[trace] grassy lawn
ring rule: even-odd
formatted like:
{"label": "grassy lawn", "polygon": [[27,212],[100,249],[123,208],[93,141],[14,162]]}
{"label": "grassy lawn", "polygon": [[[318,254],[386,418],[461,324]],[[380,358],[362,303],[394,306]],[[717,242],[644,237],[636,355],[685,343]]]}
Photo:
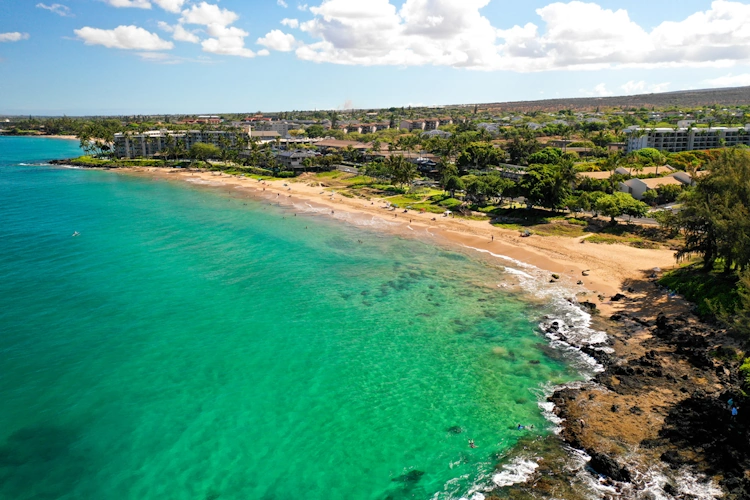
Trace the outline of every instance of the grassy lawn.
{"label": "grassy lawn", "polygon": [[638,248],[661,248],[658,243],[641,238],[637,236],[621,236],[606,234],[594,234],[585,239],[588,242],[598,244],[622,244],[632,246]]}
{"label": "grassy lawn", "polygon": [[597,227],[590,227],[589,230],[595,234],[587,238],[586,241],[591,243],[606,244],[613,244],[617,243],[632,246],[638,248],[658,248],[665,247],[675,249],[679,246],[681,237],[671,235],[656,226],[645,226],[626,224],[621,223],[614,225],[598,222]]}

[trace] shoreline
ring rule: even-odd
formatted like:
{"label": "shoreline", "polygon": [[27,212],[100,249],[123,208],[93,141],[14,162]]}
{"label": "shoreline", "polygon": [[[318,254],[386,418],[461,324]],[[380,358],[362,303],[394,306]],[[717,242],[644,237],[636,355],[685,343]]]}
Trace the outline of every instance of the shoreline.
{"label": "shoreline", "polygon": [[53,135],[31,134],[0,134],[0,137],[15,137],[13,138],[22,137],[43,138],[47,139],[70,140],[79,140],[77,136],[73,135]]}
{"label": "shoreline", "polygon": [[598,294],[607,297],[623,292],[623,283],[656,267],[667,269],[675,267],[673,251],[665,249],[641,249],[620,245],[581,244],[581,239],[553,236],[534,236],[523,239],[517,231],[492,226],[486,221],[476,221],[413,211],[387,210],[383,199],[348,198],[337,193],[331,196],[332,189],[323,185],[315,186],[292,179],[260,182],[254,179],[213,172],[147,167],[122,167],[110,170],[128,174],[211,185],[251,190],[261,196],[276,195],[294,201],[308,202],[333,211],[348,212],[360,217],[376,217],[384,221],[397,224],[406,235],[410,230],[427,231],[454,244],[508,257],[534,266],[574,282],[583,281],[581,288],[605,315],[613,312],[608,301],[598,301]]}
{"label": "shoreline", "polygon": [[[664,457],[681,456],[679,446],[659,437],[670,424],[670,413],[686,400],[702,393],[721,400],[732,378],[721,374],[719,367],[705,363],[706,351],[672,352],[672,343],[660,333],[670,321],[683,325],[690,335],[708,336],[708,329],[690,314],[690,304],[678,298],[669,297],[649,276],[653,268],[669,269],[676,264],[671,250],[638,249],[619,245],[581,244],[580,239],[549,236],[520,237],[516,231],[492,227],[488,222],[449,218],[431,214],[387,210],[382,199],[347,198],[322,185],[291,180],[264,181],[214,172],[146,167],[111,168],[117,173],[223,189],[232,188],[230,192],[265,200],[276,199],[280,203],[305,203],[334,218],[342,219],[341,214],[351,214],[364,220],[375,217],[388,223],[390,232],[406,235],[424,232],[442,242],[480,254],[496,264],[506,258],[531,265],[546,273],[561,275],[551,283],[568,284],[580,302],[588,303],[594,329],[607,332],[611,349],[598,350],[592,346],[571,344],[601,363],[602,371],[587,382],[569,387],[556,387],[548,400],[555,404],[553,411],[560,419],[561,437],[550,436],[545,443],[559,441],[561,450],[567,446],[584,452],[592,459],[587,465],[610,479],[598,481],[587,469],[586,460],[580,460],[577,479],[600,491],[626,495],[653,490],[672,499],[685,481],[711,492],[717,491],[715,485],[706,485],[689,474],[695,469],[703,479],[712,476],[710,468],[703,467],[698,453],[679,463],[683,467],[671,469]],[[571,481],[567,461],[573,456],[561,457],[544,458],[526,481],[509,487],[520,495],[535,491],[540,481],[557,490]],[[548,339],[565,338],[565,326],[552,321],[539,326]],[[579,498],[571,492],[560,498]],[[671,319],[659,320],[664,311]],[[669,369],[681,377],[664,374]]]}

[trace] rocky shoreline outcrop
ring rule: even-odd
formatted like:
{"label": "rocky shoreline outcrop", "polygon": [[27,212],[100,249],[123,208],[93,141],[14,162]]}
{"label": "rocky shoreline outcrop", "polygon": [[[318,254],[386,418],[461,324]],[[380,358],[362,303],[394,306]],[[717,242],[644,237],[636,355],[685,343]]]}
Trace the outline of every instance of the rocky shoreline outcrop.
{"label": "rocky shoreline outcrop", "polygon": [[[680,483],[686,472],[712,480],[721,487],[728,499],[750,498],[750,406],[745,410],[738,369],[741,359],[737,343],[723,328],[703,322],[688,312],[671,312],[666,307],[654,317],[626,310],[639,310],[639,301],[647,301],[659,291],[652,285],[654,292],[638,299],[619,298],[625,307],[602,324],[613,341],[614,355],[594,348],[586,351],[605,368],[591,383],[578,388],[561,388],[548,399],[555,404],[555,413],[563,420],[561,436],[566,443],[591,457],[587,467],[602,483],[611,485],[620,497],[640,498],[644,493],[638,479],[658,477],[659,484],[648,483],[649,489],[672,498],[707,498],[689,494],[690,488]],[[731,405],[738,406],[737,415],[732,416]]]}

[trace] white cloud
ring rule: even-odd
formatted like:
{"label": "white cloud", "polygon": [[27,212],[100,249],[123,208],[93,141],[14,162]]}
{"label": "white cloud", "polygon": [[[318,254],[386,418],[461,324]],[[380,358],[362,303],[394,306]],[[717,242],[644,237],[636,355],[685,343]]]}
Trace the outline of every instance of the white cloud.
{"label": "white cloud", "polygon": [[631,94],[635,94],[644,92],[646,88],[646,81],[631,81],[633,80],[627,82],[623,85],[621,87],[626,93]]}
{"label": "white cloud", "polygon": [[21,40],[25,40],[29,38],[29,33],[11,32],[6,33],[0,33],[0,42],[16,42]]}
{"label": "white cloud", "polygon": [[266,47],[269,49],[284,52],[288,52],[294,50],[296,43],[295,37],[290,34],[286,34],[279,30],[273,30],[267,34],[262,38],[260,38],[255,42]]}
{"label": "white cloud", "polygon": [[227,9],[221,9],[218,5],[210,4],[204,1],[197,5],[192,5],[190,9],[184,10],[180,22],[185,24],[214,25],[227,26],[235,22],[239,17],[237,14]]}
{"label": "white cloud", "polygon": [[103,0],[107,3],[115,7],[124,8],[131,8],[152,9],[152,1],[166,11],[174,13],[179,13],[187,0]]}
{"label": "white cloud", "polygon": [[307,11],[309,7],[308,8],[308,4],[298,4],[297,9],[301,11]]}
{"label": "white cloud", "polygon": [[644,81],[635,81],[631,80],[622,85],[621,87],[625,92],[627,94],[652,93],[657,93],[666,91],[670,85],[670,82],[665,82],[654,84],[648,84]]}
{"label": "white cloud", "polygon": [[723,67],[750,62],[750,5],[728,0],[714,0],[706,11],[698,12],[680,21],[664,22],[649,31],[631,19],[626,9],[606,9],[595,3],[582,1],[554,2],[536,10],[540,22],[500,29],[480,13],[490,0],[405,0],[399,9],[393,0],[323,0],[319,5],[308,8],[313,17],[299,26],[316,40],[297,49],[298,58],[319,62],[362,65],[442,65],[484,70],[508,70],[522,72],[557,70],[592,70],[608,68],[701,67]]}
{"label": "white cloud", "polygon": [[178,24],[174,27],[173,40],[180,41],[192,43],[199,43],[200,41],[199,37],[192,32],[188,30],[186,30],[183,26]]}
{"label": "white cloud", "polygon": [[180,41],[192,43],[200,43],[200,38],[191,31],[187,30],[183,26],[179,24],[172,26],[165,22],[161,21],[158,24],[159,28],[167,32],[172,33],[172,38],[177,41]]}
{"label": "white cloud", "polygon": [[277,5],[284,8],[288,8],[288,4],[283,0],[277,0]]}
{"label": "white cloud", "polygon": [[285,18],[286,19],[282,19],[281,24],[290,28],[291,28],[295,29],[299,27],[299,22],[297,19],[293,19]]}
{"label": "white cloud", "polygon": [[204,40],[201,44],[205,52],[223,55],[230,55],[251,58],[257,56],[253,51],[244,47],[244,39],[249,33],[235,27],[229,27],[218,24],[208,24],[207,31],[211,38]]}
{"label": "white cloud", "polygon": [[270,55],[270,51],[266,49],[262,49],[257,52],[257,56],[268,56]]}
{"label": "white cloud", "polygon": [[591,96],[604,97],[613,95],[613,93],[609,91],[604,83],[600,83],[593,88],[593,90],[581,89],[578,91],[582,94],[587,96]]}
{"label": "white cloud", "polygon": [[187,0],[152,0],[163,9],[169,12],[176,13],[180,13],[181,10],[186,1]]}
{"label": "white cloud", "polygon": [[72,17],[72,15],[69,7],[61,4],[54,3],[50,5],[47,5],[43,3],[39,3],[35,6],[52,12],[63,17]]}
{"label": "white cloud", "polygon": [[209,38],[200,43],[204,52],[250,58],[255,57],[257,54],[244,46],[244,40],[249,34],[240,28],[229,26],[240,18],[237,14],[227,9],[222,9],[217,5],[202,1],[201,3],[183,11],[180,20],[180,24],[196,24],[205,25]]}
{"label": "white cloud", "polygon": [[726,75],[712,79],[705,80],[704,82],[712,87],[731,87],[750,86],[750,73],[734,75],[730,73]]}
{"label": "white cloud", "polygon": [[113,30],[109,30],[87,27],[75,30],[75,34],[88,45],[102,45],[108,48],[113,48],[148,51],[168,50],[173,48],[173,43],[168,41],[162,40],[157,34],[151,33],[141,27],[132,26],[119,26]]}
{"label": "white cloud", "polygon": [[601,96],[610,96],[614,94],[611,91],[607,90],[606,85],[602,83],[594,87],[594,91],[596,95]]}
{"label": "white cloud", "polygon": [[123,8],[132,8],[151,9],[151,4],[149,0],[105,0],[108,4],[114,7]]}

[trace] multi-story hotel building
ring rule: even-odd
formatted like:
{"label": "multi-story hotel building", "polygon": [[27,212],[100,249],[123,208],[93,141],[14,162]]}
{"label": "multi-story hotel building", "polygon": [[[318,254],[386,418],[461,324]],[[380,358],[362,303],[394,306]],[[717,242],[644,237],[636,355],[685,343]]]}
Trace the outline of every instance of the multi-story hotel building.
{"label": "multi-story hotel building", "polygon": [[231,147],[236,146],[239,137],[246,135],[249,141],[256,141],[261,143],[273,141],[280,137],[280,133],[273,131],[251,131],[249,127],[244,129],[235,131],[227,130],[211,130],[203,131],[199,130],[179,131],[155,130],[138,134],[116,133],[114,139],[114,151],[117,157],[123,158],[152,157],[167,149],[167,143],[180,141],[183,148],[188,151],[195,143],[202,143],[211,144],[220,148],[227,144]]}
{"label": "multi-story hotel building", "polygon": [[750,124],[743,127],[730,128],[724,127],[702,128],[632,128],[625,131],[629,136],[627,142],[626,153],[646,148],[653,148],[668,152],[675,152],[712,149],[735,146],[743,144],[750,146]]}

